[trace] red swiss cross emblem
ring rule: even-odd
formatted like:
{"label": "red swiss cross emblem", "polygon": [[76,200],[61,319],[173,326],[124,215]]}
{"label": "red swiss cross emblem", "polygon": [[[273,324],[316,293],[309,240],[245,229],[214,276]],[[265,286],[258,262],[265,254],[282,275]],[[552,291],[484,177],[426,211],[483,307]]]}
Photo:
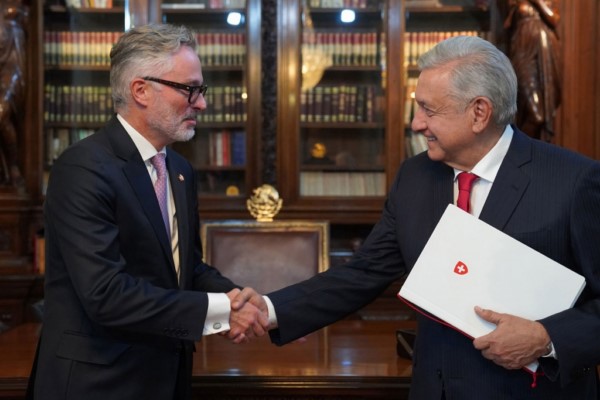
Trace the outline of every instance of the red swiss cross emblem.
{"label": "red swiss cross emblem", "polygon": [[454,273],[458,274],[459,275],[464,275],[468,273],[468,269],[467,265],[462,262],[463,261],[458,261],[455,266],[454,269]]}

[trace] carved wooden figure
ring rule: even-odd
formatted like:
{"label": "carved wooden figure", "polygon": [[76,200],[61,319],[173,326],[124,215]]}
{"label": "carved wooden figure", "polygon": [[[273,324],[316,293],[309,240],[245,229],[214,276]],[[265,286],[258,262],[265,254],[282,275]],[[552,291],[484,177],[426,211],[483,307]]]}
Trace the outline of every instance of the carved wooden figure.
{"label": "carved wooden figure", "polygon": [[25,23],[27,15],[27,7],[18,0],[2,1],[0,8],[0,133],[0,185],[10,185],[19,186],[23,185],[23,180],[19,166],[18,153],[19,134],[22,130],[22,122],[24,118],[25,78]]}
{"label": "carved wooden figure", "polygon": [[562,77],[560,63],[560,44],[556,29],[559,21],[559,14],[553,8],[552,0],[498,0],[505,3],[507,14],[504,25],[509,37],[508,53],[516,72],[519,84],[517,126],[533,137],[549,142],[553,142],[555,138],[554,119],[556,110],[559,106],[561,101],[561,85]]}

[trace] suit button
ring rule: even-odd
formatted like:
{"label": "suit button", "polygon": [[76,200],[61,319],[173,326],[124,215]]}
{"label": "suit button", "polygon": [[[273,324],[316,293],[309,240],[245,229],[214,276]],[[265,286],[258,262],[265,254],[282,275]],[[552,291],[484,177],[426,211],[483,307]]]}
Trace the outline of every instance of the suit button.
{"label": "suit button", "polygon": [[218,322],[216,323],[214,323],[213,328],[213,329],[217,330],[221,328],[222,326],[222,324]]}

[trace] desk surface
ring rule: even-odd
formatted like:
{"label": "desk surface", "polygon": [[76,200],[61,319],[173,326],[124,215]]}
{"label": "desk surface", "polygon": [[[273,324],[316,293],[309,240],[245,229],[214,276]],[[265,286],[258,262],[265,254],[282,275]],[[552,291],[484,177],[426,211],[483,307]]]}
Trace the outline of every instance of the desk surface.
{"label": "desk surface", "polygon": [[[242,345],[235,345],[220,336],[210,336],[197,343],[197,351],[194,356],[193,385],[195,393],[205,395],[212,394],[211,399],[220,396],[258,397],[270,393],[289,394],[300,393],[304,396],[314,393],[323,396],[328,394],[339,396],[346,392],[354,394],[362,393],[366,398],[384,398],[394,392],[394,398],[403,398],[399,393],[408,391],[411,372],[411,362],[396,356],[395,330],[406,326],[407,322],[389,321],[357,321],[345,320],[307,336],[305,343],[294,343],[280,347],[271,344],[267,336]],[[0,335],[0,398],[16,398],[24,392],[35,352],[40,326],[36,324],[23,324]]]}

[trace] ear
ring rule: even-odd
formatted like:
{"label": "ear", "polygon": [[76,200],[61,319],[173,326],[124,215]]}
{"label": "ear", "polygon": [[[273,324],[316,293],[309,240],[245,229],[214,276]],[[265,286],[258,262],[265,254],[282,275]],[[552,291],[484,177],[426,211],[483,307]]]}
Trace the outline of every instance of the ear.
{"label": "ear", "polygon": [[473,130],[476,133],[481,133],[490,125],[492,116],[493,106],[490,100],[486,97],[477,97],[473,102],[472,106]]}
{"label": "ear", "polygon": [[130,84],[130,90],[132,98],[135,102],[143,106],[147,106],[149,102],[149,98],[150,94],[149,82],[146,81],[140,78],[135,78]]}

